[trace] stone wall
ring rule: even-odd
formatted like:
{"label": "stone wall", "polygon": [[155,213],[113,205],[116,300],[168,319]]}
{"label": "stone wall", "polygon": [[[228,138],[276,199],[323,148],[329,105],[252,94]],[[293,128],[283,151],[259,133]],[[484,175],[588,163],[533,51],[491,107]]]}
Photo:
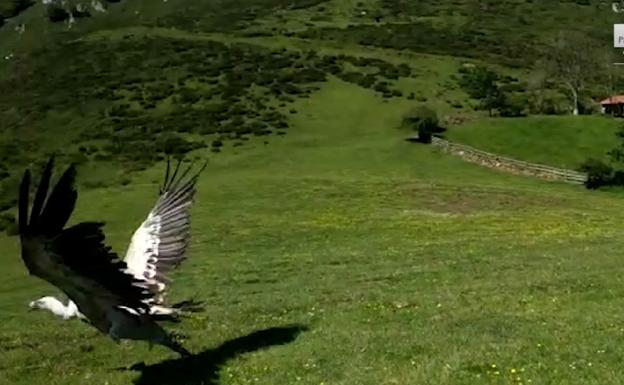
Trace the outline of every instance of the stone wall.
{"label": "stone wall", "polygon": [[432,140],[432,145],[447,153],[459,156],[466,161],[487,167],[501,170],[512,174],[532,176],[548,180],[555,180],[578,184],[584,183],[587,177],[584,173],[571,170],[557,168],[544,165],[526,162],[482,151],[472,147],[448,141],[440,138],[434,137]]}

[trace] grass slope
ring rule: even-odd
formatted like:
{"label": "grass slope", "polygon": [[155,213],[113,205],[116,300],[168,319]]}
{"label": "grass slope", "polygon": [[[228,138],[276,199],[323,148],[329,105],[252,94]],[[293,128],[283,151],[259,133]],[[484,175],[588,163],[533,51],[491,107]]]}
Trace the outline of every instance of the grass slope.
{"label": "grass slope", "polygon": [[607,152],[615,147],[617,143],[616,133],[619,127],[619,122],[615,119],[596,116],[532,116],[525,118],[500,118],[479,120],[449,130],[446,135],[449,140],[469,145],[486,151],[511,157],[521,160],[572,169],[576,169],[589,157],[605,160]]}
{"label": "grass slope", "polygon": [[[176,361],[158,364],[172,355],[156,347],[152,352],[143,344],[115,344],[79,322],[63,323],[46,314],[27,312],[26,305],[31,298],[56,292],[51,287],[26,276],[14,239],[0,238],[0,262],[3,266],[0,342],[0,384],[83,384],[87,382],[114,384],[264,384],[287,383],[316,384],[507,384],[511,383],[592,384],[621,382],[624,334],[620,322],[624,294],[618,225],[624,218],[624,202],[620,196],[496,173],[406,142],[391,129],[409,103],[384,103],[374,93],[334,79],[309,99],[296,102],[300,113],[290,118],[294,133],[264,145],[260,139],[244,152],[229,146],[213,160],[200,181],[198,198],[193,213],[193,238],[187,262],[175,273],[174,300],[193,295],[208,302],[208,310],[179,325],[191,350],[201,352],[256,330],[300,322],[311,327],[291,343],[243,354],[227,345],[216,352],[207,351],[193,363]],[[152,203],[162,165],[141,172],[129,186],[86,191],[80,195],[75,221],[94,218],[106,220],[110,242],[119,252]],[[144,374],[114,369],[145,361]]]}
{"label": "grass slope", "polygon": [[[122,163],[126,172],[144,168],[160,158],[163,152],[185,152],[200,147],[210,147],[217,153],[223,142],[230,141],[242,147],[252,136],[285,135],[288,131],[287,116],[298,113],[292,101],[307,98],[331,75],[376,91],[390,101],[426,102],[442,112],[459,109],[464,94],[446,80],[460,65],[452,58],[415,55],[392,55],[386,50],[365,50],[360,47],[343,48],[319,46],[313,49],[301,39],[233,36],[221,33],[195,33],[160,27],[133,27],[99,30],[82,36],[79,30],[69,34],[73,39],[61,40],[30,58],[1,86],[13,91],[0,95],[0,211],[12,206],[18,166],[42,161],[49,152],[59,152],[65,159],[88,164]],[[89,181],[89,185],[125,183],[128,179],[119,175],[108,175],[100,180]],[[82,26],[86,32],[100,19],[93,19]]]}

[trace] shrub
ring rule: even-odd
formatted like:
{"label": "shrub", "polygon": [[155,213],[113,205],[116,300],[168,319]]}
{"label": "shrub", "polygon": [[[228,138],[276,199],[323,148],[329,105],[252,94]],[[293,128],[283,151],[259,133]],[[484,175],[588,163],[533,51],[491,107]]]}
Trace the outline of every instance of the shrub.
{"label": "shrub", "polygon": [[179,96],[181,103],[188,104],[193,104],[199,101],[201,97],[201,95],[196,91],[192,89],[186,87],[182,87],[179,92]]}
{"label": "shrub", "polygon": [[589,189],[596,189],[603,186],[613,185],[615,181],[615,172],[612,166],[601,160],[589,158],[581,165],[580,170],[587,173],[587,179],[584,185]]}
{"label": "shrub", "polygon": [[408,112],[403,119],[403,126],[416,130],[418,133],[418,140],[423,143],[430,143],[434,132],[440,132],[439,121],[438,117],[435,111],[425,106],[420,106]]}
{"label": "shrub", "polygon": [[376,83],[374,87],[374,90],[381,93],[391,93],[391,92],[388,87],[388,83],[384,81],[379,81],[381,82]]}
{"label": "shrub", "polygon": [[197,144],[191,142],[176,134],[171,133],[167,133],[158,137],[156,141],[156,148],[160,151],[166,154],[175,155],[179,155],[184,154],[193,150],[197,148]]}
{"label": "shrub", "polygon": [[485,67],[481,66],[466,70],[460,72],[461,76],[457,81],[464,91],[472,98],[480,101],[478,108],[489,111],[491,117],[495,109],[501,110],[507,104],[505,95],[498,83],[500,79],[499,75]]}
{"label": "shrub", "polygon": [[60,22],[64,21],[68,19],[70,15],[69,14],[66,10],[61,7],[54,5],[49,5],[47,9],[47,13],[48,19],[52,22]]}
{"label": "shrub", "polygon": [[525,116],[525,107],[528,106],[528,101],[526,97],[516,95],[512,97],[507,97],[504,102],[499,108],[500,115],[504,117],[518,117]]}

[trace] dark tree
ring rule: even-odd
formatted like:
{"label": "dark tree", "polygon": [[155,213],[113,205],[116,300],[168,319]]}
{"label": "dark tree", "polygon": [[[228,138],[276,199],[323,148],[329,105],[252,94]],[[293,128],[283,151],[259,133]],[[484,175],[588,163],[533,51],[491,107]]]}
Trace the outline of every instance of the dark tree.
{"label": "dark tree", "polygon": [[492,116],[495,109],[499,109],[505,106],[505,95],[500,88],[498,84],[499,78],[498,74],[482,66],[478,66],[470,69],[464,70],[459,80],[459,84],[468,94],[472,98],[480,101],[480,108],[489,111],[489,115]]}
{"label": "dark tree", "polygon": [[571,97],[572,111],[573,115],[579,115],[579,100],[581,92],[583,92],[588,82],[596,76],[596,70],[600,65],[601,58],[596,49],[596,43],[581,33],[575,32],[562,32],[548,47],[544,54],[545,60],[544,62],[546,71],[552,79],[566,88],[569,92]]}

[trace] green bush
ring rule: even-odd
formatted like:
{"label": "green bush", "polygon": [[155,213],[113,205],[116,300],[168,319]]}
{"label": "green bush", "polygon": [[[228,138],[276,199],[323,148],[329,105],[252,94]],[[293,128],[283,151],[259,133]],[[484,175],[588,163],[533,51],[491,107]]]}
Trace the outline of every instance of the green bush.
{"label": "green bush", "polygon": [[[499,85],[500,75],[485,67],[478,66],[473,68],[462,68],[459,72],[461,75],[457,81],[460,87],[473,99],[479,100],[478,108],[489,111],[491,117],[495,109],[501,111],[507,104],[507,99],[505,94]],[[509,112],[513,112],[511,109]]]}
{"label": "green bush", "polygon": [[201,99],[201,94],[196,91],[192,89],[185,87],[184,87],[180,89],[179,99],[181,103],[188,104],[193,104],[197,102]]}
{"label": "green bush", "polygon": [[423,143],[430,143],[433,134],[440,131],[439,120],[436,112],[427,106],[419,106],[408,112],[403,118],[403,126],[408,127],[418,132],[418,140]]}
{"label": "green bush", "polygon": [[48,19],[52,22],[60,22],[64,21],[68,19],[70,15],[69,14],[66,10],[59,6],[53,5],[49,5],[47,9],[47,15]]}
{"label": "green bush", "polygon": [[[613,167],[601,160],[592,158],[588,159],[581,165],[580,170],[587,173],[587,179],[584,185],[589,189],[595,189],[604,186],[614,185],[616,181],[616,173]],[[620,175],[617,179],[621,179]]]}
{"label": "green bush", "polygon": [[521,117],[526,115],[525,112],[528,106],[528,101],[526,97],[518,95],[507,97],[499,108],[500,115],[504,117]]}

